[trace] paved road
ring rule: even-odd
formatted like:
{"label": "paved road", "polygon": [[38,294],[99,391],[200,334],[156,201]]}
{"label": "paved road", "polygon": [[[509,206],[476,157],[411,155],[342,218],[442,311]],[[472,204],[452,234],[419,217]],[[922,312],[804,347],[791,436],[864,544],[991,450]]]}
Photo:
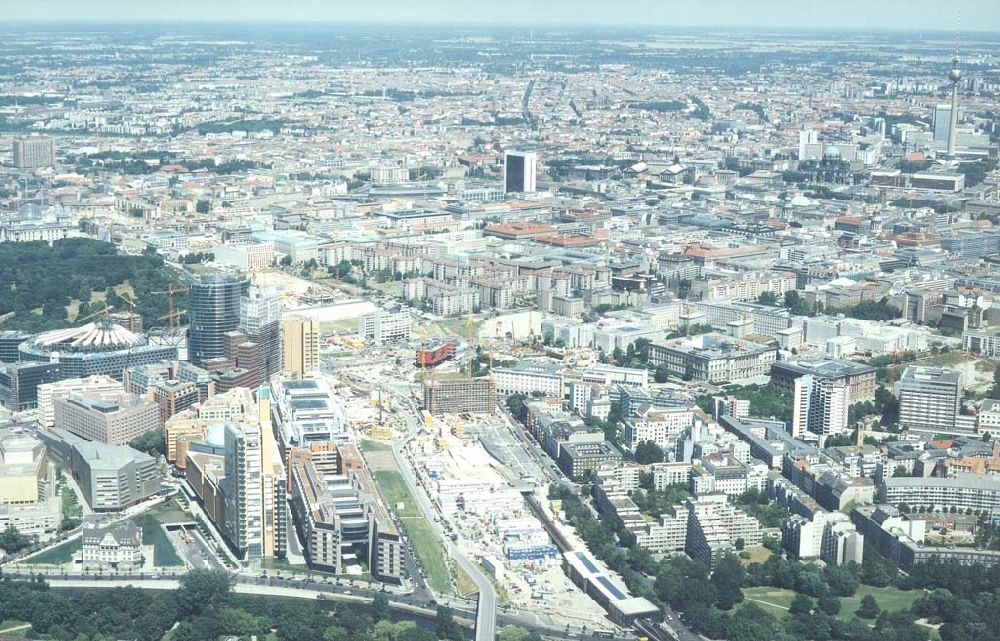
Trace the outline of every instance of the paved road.
{"label": "paved road", "polygon": [[[479,591],[475,630],[477,641],[494,641],[496,636],[496,620],[497,598],[495,588],[476,563],[467,558],[461,550],[449,540],[439,523],[435,521],[436,512],[427,497],[426,493],[417,486],[412,467],[403,454],[404,440],[396,440],[392,447],[395,460],[410,491],[435,535],[444,545],[449,554],[456,562],[475,582]],[[407,398],[404,402],[410,411],[403,410],[399,414],[404,418],[409,436],[415,434],[419,419],[411,400]]]}
{"label": "paved road", "polygon": [[[377,592],[342,584],[309,582],[301,580],[287,580],[272,576],[266,580],[237,574],[233,592],[263,596],[282,596],[312,600],[323,599],[368,604]],[[54,588],[132,587],[151,590],[176,590],[180,583],[178,579],[166,576],[160,578],[144,575],[129,577],[108,575],[66,576],[46,576],[46,581]],[[545,636],[570,641],[601,641],[596,637],[546,625],[529,616],[508,614],[501,617],[504,624],[518,625]],[[387,593],[391,608],[426,618],[435,618],[436,607],[411,595]],[[477,609],[458,599],[442,598],[438,600],[452,608],[458,620],[469,623],[478,618]],[[5,574],[18,574],[8,570]]]}
{"label": "paved road", "polygon": [[532,437],[527,434],[523,425],[513,417],[503,403],[497,403],[496,415],[504,420],[513,435],[521,444],[528,456],[532,459],[538,467],[544,471],[549,481],[557,484],[561,482],[569,483],[569,481],[551,458]]}
{"label": "paved road", "polygon": [[[663,629],[658,625],[650,621],[642,621],[636,622],[635,629],[642,635],[658,641],[705,641],[702,637],[691,631],[681,620],[679,615],[668,606],[664,604],[664,615],[669,631]],[[525,432],[524,428],[510,413],[502,403],[497,405],[497,414],[503,417],[514,434],[524,443],[525,447],[534,457],[540,466],[547,469],[551,480],[556,483],[562,482],[578,493],[578,486],[568,481],[534,440]],[[652,586],[653,581],[647,577],[642,578]]]}

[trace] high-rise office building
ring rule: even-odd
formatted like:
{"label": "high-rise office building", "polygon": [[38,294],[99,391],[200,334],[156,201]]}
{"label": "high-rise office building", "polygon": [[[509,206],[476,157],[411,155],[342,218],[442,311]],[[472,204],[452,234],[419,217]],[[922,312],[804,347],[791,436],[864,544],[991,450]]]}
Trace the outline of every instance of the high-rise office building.
{"label": "high-rise office building", "polygon": [[13,144],[13,156],[15,166],[19,168],[27,168],[50,167],[54,165],[56,150],[55,143],[52,138],[37,136],[16,139]]}
{"label": "high-rise office building", "polygon": [[191,284],[189,295],[189,318],[190,324],[188,346],[189,360],[196,365],[200,365],[209,359],[225,357],[225,333],[238,329],[240,322],[241,299],[250,286],[246,278],[220,274],[203,276]]}
{"label": "high-rise office building", "polygon": [[316,371],[320,369],[320,335],[318,322],[311,319],[291,318],[284,321],[283,352],[284,370],[294,373],[297,378],[303,378],[307,372]]}
{"label": "high-rise office building", "polygon": [[896,396],[899,401],[899,424],[902,428],[929,432],[954,430],[956,423],[956,418],[959,414],[963,390],[963,376],[961,371],[930,367],[907,367],[896,386]]}
{"label": "high-rise office building", "polygon": [[225,426],[224,436],[225,460],[225,487],[223,492],[225,499],[225,517],[224,530],[231,546],[242,559],[259,559],[263,557],[263,503],[262,436],[260,424],[247,423],[230,423]]}
{"label": "high-rise office building", "polygon": [[240,304],[240,328],[247,336],[250,341],[257,343],[260,347],[260,374],[265,381],[281,370],[283,365],[282,357],[281,320],[282,311],[280,299],[276,292],[267,292],[255,286],[251,286]]}
{"label": "high-rise office building", "polygon": [[519,152],[512,151],[504,153],[504,184],[506,193],[530,193],[536,191],[537,156],[536,152]]}
{"label": "high-rise office building", "polygon": [[951,121],[951,106],[948,104],[939,104],[935,106],[933,114],[933,141],[947,142],[949,140]]}

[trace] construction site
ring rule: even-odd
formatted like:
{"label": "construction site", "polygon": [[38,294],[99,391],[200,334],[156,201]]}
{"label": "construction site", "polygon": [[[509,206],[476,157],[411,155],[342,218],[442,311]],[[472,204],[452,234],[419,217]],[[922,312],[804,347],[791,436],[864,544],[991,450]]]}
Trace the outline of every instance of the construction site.
{"label": "construction site", "polygon": [[[518,448],[506,427],[496,416],[471,414],[431,416],[425,412],[425,424],[420,436],[409,442],[408,447],[417,476],[454,540],[469,558],[475,558],[499,588],[499,593],[512,607],[541,613],[562,624],[595,628],[607,626],[606,612],[569,580],[562,568],[562,555],[528,505],[523,492],[532,490],[522,482],[525,471],[510,468],[492,455],[483,442],[489,441],[492,449],[499,443]],[[506,432],[511,442],[503,440],[501,430]]]}

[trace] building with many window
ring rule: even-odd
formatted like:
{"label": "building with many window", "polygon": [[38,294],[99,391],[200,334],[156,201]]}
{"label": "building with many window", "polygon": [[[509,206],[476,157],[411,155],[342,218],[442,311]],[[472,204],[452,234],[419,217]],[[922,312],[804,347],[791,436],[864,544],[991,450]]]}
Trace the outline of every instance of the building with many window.
{"label": "building with many window", "polygon": [[805,430],[820,436],[827,436],[844,432],[848,429],[849,391],[848,384],[842,379],[813,376],[809,374],[794,379],[792,396],[793,400],[792,434],[798,438],[803,437]]}
{"label": "building with many window", "polygon": [[13,143],[13,155],[14,165],[20,169],[50,167],[55,164],[56,147],[54,138],[39,136],[30,136],[28,137],[15,139]]}
{"label": "building with many window", "polygon": [[259,371],[262,379],[266,380],[281,371],[284,365],[282,354],[282,310],[280,298],[276,292],[263,290],[252,285],[240,302],[240,318],[239,327],[249,340],[259,345]]}
{"label": "building with many window", "polygon": [[320,331],[318,321],[304,318],[289,318],[284,321],[283,344],[283,352],[284,370],[291,373],[297,378],[301,379],[306,377],[307,373],[318,371],[320,367]]}
{"label": "building with many window", "polygon": [[923,508],[934,511],[954,508],[960,511],[970,510],[983,512],[987,514],[1000,514],[1000,478],[987,476],[963,476],[951,478],[925,477],[894,477],[884,478],[879,486],[878,501],[894,506],[904,504],[914,509]]}
{"label": "building with many window", "polygon": [[742,539],[746,546],[758,545],[762,542],[763,530],[758,522],[728,501],[728,497],[723,493],[702,495],[688,500],[675,510],[686,513],[687,519],[687,530],[685,552],[694,559],[701,561],[711,569],[722,554],[730,553],[736,554],[737,539]]}
{"label": "building with many window", "polygon": [[847,387],[847,405],[868,401],[874,401],[876,386],[876,368],[866,364],[851,361],[823,358],[800,358],[795,360],[776,361],[770,368],[771,384],[784,393],[792,393],[796,380],[808,375],[816,379],[828,379],[832,381],[843,381]]}
{"label": "building with many window", "polygon": [[127,571],[140,569],[143,565],[142,531],[130,519],[113,523],[105,524],[102,518],[89,515],[84,517],[81,544],[81,557],[83,568],[88,569]]}
{"label": "building with many window", "polygon": [[241,558],[262,558],[263,544],[262,464],[261,455],[262,447],[260,425],[230,423],[225,426],[225,525],[224,532],[231,546]]}
{"label": "building with many window", "polygon": [[290,452],[291,506],[301,538],[305,543],[304,551],[309,566],[339,574],[356,558],[364,558],[373,575],[380,580],[398,583],[404,574],[402,538],[377,495],[372,480],[364,464],[349,470],[342,464],[345,458],[361,460],[356,451],[345,457],[338,457],[337,470],[322,471],[315,463],[312,451],[306,448],[295,448]]}
{"label": "building with many window", "polygon": [[225,334],[238,329],[240,322],[241,299],[249,288],[249,281],[243,277],[226,274],[202,275],[191,283],[189,293],[189,326],[188,349],[189,360],[197,366],[212,359],[225,357]]}
{"label": "building with many window", "polygon": [[43,539],[58,532],[62,514],[61,503],[55,487],[55,469],[47,459],[44,445],[34,437],[24,432],[5,431],[0,434],[0,532],[12,526],[22,534],[30,536],[36,535]]}
{"label": "building with many window", "polygon": [[896,385],[896,396],[899,401],[899,425],[906,429],[928,432],[950,432],[956,428],[956,418],[959,414],[963,392],[963,376],[961,371],[930,367],[907,367]]}
{"label": "building with many window", "polygon": [[396,304],[381,308],[372,313],[363,315],[358,318],[358,333],[362,338],[371,340],[377,343],[383,343],[410,340],[412,320],[409,309]]}
{"label": "building with many window", "polygon": [[101,318],[79,327],[54,330],[38,334],[34,338],[19,345],[20,361],[59,364],[61,380],[68,378],[81,378],[98,374],[106,375],[121,381],[127,367],[177,359],[177,346],[153,344],[143,335],[136,334],[107,318]]}
{"label": "building with many window", "polygon": [[348,419],[339,400],[326,380],[319,378],[296,380],[272,381],[271,385],[274,413],[278,430],[286,446],[304,446],[312,442],[324,442],[346,440]]}
{"label": "building with many window", "polygon": [[435,379],[425,380],[423,386],[423,409],[433,414],[458,413],[467,413],[492,414],[495,408],[495,397],[492,380],[488,377],[466,379]]}
{"label": "building with many window", "polygon": [[556,364],[534,361],[521,361],[510,367],[494,367],[493,374],[496,392],[502,395],[520,394],[531,395],[536,392],[547,396],[563,397],[563,382],[562,367]]}
{"label": "building with many window", "polygon": [[713,333],[650,343],[649,362],[654,365],[665,365],[671,376],[714,383],[723,382],[735,382],[767,375],[777,358],[778,349],[776,345],[765,345]]}
{"label": "building with many window", "polygon": [[692,424],[694,415],[691,409],[687,407],[680,407],[657,409],[645,403],[637,408],[625,419],[625,447],[633,452],[641,442],[647,441],[652,442],[663,448],[672,448],[676,441]]}
{"label": "building with many window", "polygon": [[536,152],[528,152],[506,151],[504,155],[504,181],[505,193],[528,193],[536,191],[536,177],[538,160]]}
{"label": "building with many window", "polygon": [[594,471],[604,466],[612,467],[620,464],[623,458],[621,452],[611,443],[606,441],[598,442],[565,442],[560,444],[557,462],[559,466],[567,476],[573,479],[579,479],[588,471]]}
{"label": "building with many window", "polygon": [[54,403],[56,399],[66,397],[73,393],[120,393],[126,390],[121,383],[105,375],[95,375],[84,378],[74,378],[39,385],[37,391],[38,402],[36,415],[42,427],[53,427],[55,422],[55,414]]}
{"label": "building with many window", "polygon": [[986,328],[982,329],[970,330],[963,332],[962,337],[964,350],[973,354],[989,358],[1000,358],[1000,329],[996,328]]}
{"label": "building with many window", "polygon": [[927,521],[920,515],[904,514],[891,505],[858,506],[851,511],[851,519],[857,528],[882,555],[893,560],[905,571],[910,571],[914,565],[930,561],[951,562],[961,565],[983,565],[990,566],[1000,564],[1000,551],[979,549],[971,547],[943,546],[926,545]]}
{"label": "building with many window", "polygon": [[57,429],[38,432],[51,453],[62,462],[67,472],[72,474],[89,506],[96,512],[111,512],[123,510],[142,501],[159,492],[162,480],[155,460],[148,455],[124,445],[109,445],[86,440],[69,432]]}
{"label": "building with many window", "polygon": [[53,403],[55,427],[90,440],[110,445],[124,445],[144,434],[160,427],[160,410],[155,402],[119,391],[109,392],[71,392],[68,396],[56,398]]}

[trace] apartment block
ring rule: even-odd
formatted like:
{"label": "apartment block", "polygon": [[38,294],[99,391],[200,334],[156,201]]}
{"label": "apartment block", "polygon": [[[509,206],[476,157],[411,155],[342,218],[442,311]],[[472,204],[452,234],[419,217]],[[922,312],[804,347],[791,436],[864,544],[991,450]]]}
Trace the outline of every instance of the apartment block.
{"label": "apartment block", "polygon": [[929,367],[907,367],[896,386],[896,396],[899,401],[899,423],[902,428],[926,432],[953,431],[956,427],[956,417],[959,415],[963,390],[963,376],[961,371]]}

